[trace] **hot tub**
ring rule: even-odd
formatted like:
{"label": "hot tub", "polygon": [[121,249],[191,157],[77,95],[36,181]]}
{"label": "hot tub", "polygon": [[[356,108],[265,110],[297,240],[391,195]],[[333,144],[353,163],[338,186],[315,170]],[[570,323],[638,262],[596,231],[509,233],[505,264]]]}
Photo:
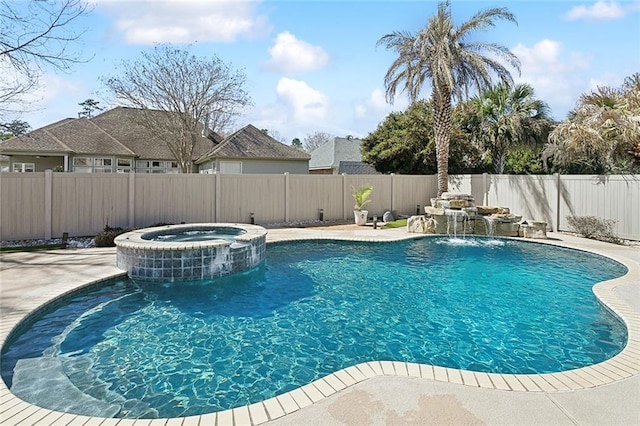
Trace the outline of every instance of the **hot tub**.
{"label": "hot tub", "polygon": [[266,251],[266,230],[262,227],[254,225],[223,223],[198,223],[194,224],[172,225],[136,230],[120,235],[114,240],[117,247],[116,267],[127,271],[128,276],[134,279],[161,281],[171,281],[209,279],[253,268],[264,260]]}

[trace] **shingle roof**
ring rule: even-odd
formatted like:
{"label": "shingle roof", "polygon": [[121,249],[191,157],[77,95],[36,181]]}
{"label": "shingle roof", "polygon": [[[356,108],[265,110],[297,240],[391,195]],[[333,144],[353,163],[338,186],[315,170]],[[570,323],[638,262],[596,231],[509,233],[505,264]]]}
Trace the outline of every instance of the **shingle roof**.
{"label": "shingle roof", "polygon": [[340,161],[338,168],[338,174],[381,174],[370,164],[358,161]]}
{"label": "shingle roof", "polygon": [[336,137],[331,141],[327,142],[311,152],[311,159],[309,165],[310,169],[327,168],[337,168],[341,161],[354,161],[361,162],[361,155],[360,150],[361,140],[357,138],[344,138]]}
{"label": "shingle roof", "polygon": [[[35,130],[24,135],[12,138],[0,144],[0,152],[49,153],[91,154],[102,155],[133,156],[143,159],[152,159],[171,160],[175,158],[165,143],[158,140],[153,131],[140,124],[142,111],[134,108],[117,107],[90,119],[84,118],[73,119],[68,118]],[[194,159],[211,149],[221,138],[218,134],[213,134],[211,139],[199,136],[194,151]],[[153,114],[167,114],[160,111],[152,111]]]}
{"label": "shingle roof", "polygon": [[234,133],[224,138],[219,144],[199,158],[196,163],[202,163],[213,158],[243,158],[270,159],[274,158],[292,160],[309,160],[309,155],[302,151],[279,142],[254,126],[252,125],[247,125]]}
{"label": "shingle roof", "polygon": [[[97,116],[90,120],[97,125],[114,138],[120,141],[134,151],[139,158],[144,159],[159,159],[168,160],[176,158],[169,149],[166,143],[158,139],[154,131],[141,124],[143,121],[143,114],[148,113],[164,115],[169,113],[161,111],[143,111],[139,109],[124,107],[116,107]],[[197,158],[209,150],[221,139],[219,135],[214,134],[212,140],[199,135],[194,149],[193,158]]]}
{"label": "shingle roof", "polygon": [[53,136],[56,140],[60,141],[74,153],[79,154],[115,155],[124,156],[135,156],[134,152],[126,147],[88,119],[84,118],[72,120],[58,126],[53,127],[45,131]]}
{"label": "shingle roof", "polygon": [[67,123],[72,119],[67,118],[27,133],[23,135],[13,137],[7,140],[0,142],[0,152],[10,151],[15,152],[36,152],[40,153],[44,152],[55,153],[70,153],[71,149],[51,134],[48,130]]}

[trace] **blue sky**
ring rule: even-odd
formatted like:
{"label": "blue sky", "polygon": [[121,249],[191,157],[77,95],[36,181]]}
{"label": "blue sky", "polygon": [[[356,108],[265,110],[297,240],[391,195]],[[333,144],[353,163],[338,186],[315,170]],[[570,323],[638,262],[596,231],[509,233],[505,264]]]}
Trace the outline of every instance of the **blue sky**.
{"label": "blue sky", "polygon": [[[320,130],[336,136],[352,135],[362,137],[374,130],[389,112],[407,107],[406,95],[400,94],[391,106],[385,101],[383,78],[395,55],[375,45],[380,36],[396,30],[418,31],[437,10],[436,1],[228,1],[148,0],[144,1],[92,0],[93,11],[76,25],[87,29],[79,46],[88,62],[75,65],[69,73],[44,72],[41,89],[31,95],[33,110],[11,118],[21,118],[36,128],[66,117],[75,117],[80,108],[77,104],[88,98],[99,100],[102,106],[115,106],[99,83],[99,77],[112,74],[115,66],[123,60],[134,59],[157,42],[170,43],[177,46],[190,44],[193,53],[204,56],[214,54],[235,68],[242,68],[247,76],[247,88],[254,105],[236,120],[236,129],[249,123],[268,130],[287,143]],[[512,50],[521,60],[521,76],[514,71],[514,81],[532,84],[537,97],[549,103],[554,119],[563,119],[581,94],[603,85],[619,86],[625,77],[640,71],[640,1],[457,1],[452,2],[452,17],[458,23],[465,21],[478,11],[492,7],[506,7],[517,17],[518,25],[503,21],[489,31],[477,35],[478,39],[502,44]],[[422,96],[429,98],[428,88]]]}

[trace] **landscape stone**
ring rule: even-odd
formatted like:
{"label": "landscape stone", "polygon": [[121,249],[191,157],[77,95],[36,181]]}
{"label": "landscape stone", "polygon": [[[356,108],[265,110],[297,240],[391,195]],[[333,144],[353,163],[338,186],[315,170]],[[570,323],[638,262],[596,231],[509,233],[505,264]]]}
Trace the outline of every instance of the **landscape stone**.
{"label": "landscape stone", "polygon": [[430,234],[435,233],[436,229],[436,223],[434,219],[424,217],[426,216],[411,216],[407,221],[407,232],[412,233]]}
{"label": "landscape stone", "polygon": [[441,216],[445,215],[445,212],[443,208],[438,208],[430,206],[425,206],[425,213],[430,215],[434,215]]}
{"label": "landscape stone", "polygon": [[537,239],[546,239],[547,237],[546,233],[547,223],[545,222],[528,222],[527,224],[522,226],[522,237],[526,238]]}

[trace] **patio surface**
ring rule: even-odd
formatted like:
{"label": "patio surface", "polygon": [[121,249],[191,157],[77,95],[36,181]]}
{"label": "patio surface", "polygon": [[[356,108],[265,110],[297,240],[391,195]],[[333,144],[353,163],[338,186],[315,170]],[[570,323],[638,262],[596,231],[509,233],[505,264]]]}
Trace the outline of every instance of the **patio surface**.
{"label": "patio surface", "polygon": [[[597,285],[594,290],[597,296],[624,320],[629,332],[628,344],[618,356],[597,365],[561,373],[533,375],[488,374],[400,362],[370,362],[347,368],[289,393],[249,406],[205,415],[182,418],[145,420],[96,418],[56,412],[34,406],[17,398],[0,381],[0,425],[112,425],[127,426],[264,424],[279,425],[421,425],[425,424],[552,425],[640,425],[640,246],[624,247],[550,232],[548,243],[587,250],[613,257],[628,266],[629,272],[626,276]],[[25,315],[58,296],[90,282],[123,273],[115,267],[115,247],[6,254],[0,255],[0,345]],[[267,241],[278,241],[305,239],[392,240],[412,237],[402,229],[374,230],[369,227],[340,226],[328,228],[269,229]]]}

